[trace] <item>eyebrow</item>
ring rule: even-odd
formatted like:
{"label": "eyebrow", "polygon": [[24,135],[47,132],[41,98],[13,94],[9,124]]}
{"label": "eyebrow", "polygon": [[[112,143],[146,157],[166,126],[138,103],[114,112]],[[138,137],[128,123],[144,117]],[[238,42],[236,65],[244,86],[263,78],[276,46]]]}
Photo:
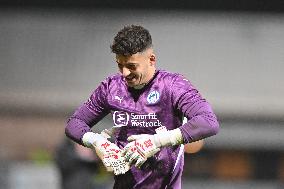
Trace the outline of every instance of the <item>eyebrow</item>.
{"label": "eyebrow", "polygon": [[[127,65],[138,65],[138,63],[128,62],[124,64],[126,64]],[[121,63],[117,61],[116,60],[117,64],[122,64],[124,63]]]}

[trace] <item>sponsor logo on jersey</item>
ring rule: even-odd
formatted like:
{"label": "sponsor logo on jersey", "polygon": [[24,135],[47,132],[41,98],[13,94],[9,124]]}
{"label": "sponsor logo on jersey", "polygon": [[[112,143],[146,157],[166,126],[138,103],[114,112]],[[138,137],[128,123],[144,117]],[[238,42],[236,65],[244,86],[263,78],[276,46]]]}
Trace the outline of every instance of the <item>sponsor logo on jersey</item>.
{"label": "sponsor logo on jersey", "polygon": [[160,97],[160,95],[158,91],[153,91],[149,93],[147,97],[147,102],[150,104],[155,104],[157,101],[158,103],[158,101]]}
{"label": "sponsor logo on jersey", "polygon": [[113,119],[114,125],[118,127],[122,126],[126,126],[128,124],[129,120],[129,114],[127,112],[119,111],[115,111],[113,114]]}
{"label": "sponsor logo on jersey", "polygon": [[114,126],[117,127],[126,126],[143,127],[158,127],[162,126],[162,124],[160,120],[157,117],[156,113],[140,114],[131,113],[120,111],[115,111],[113,114],[113,118]]}

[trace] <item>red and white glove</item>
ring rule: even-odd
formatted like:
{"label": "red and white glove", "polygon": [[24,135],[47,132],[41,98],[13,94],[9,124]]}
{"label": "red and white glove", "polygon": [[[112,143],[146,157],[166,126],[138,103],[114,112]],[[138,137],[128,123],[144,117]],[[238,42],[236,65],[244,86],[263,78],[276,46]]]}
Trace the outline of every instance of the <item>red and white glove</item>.
{"label": "red and white glove", "polygon": [[180,130],[178,129],[167,131],[165,127],[164,126],[157,129],[156,130],[157,134],[151,135],[148,134],[132,135],[128,138],[129,143],[124,147],[122,154],[124,155],[126,162],[129,162],[129,164],[135,164],[136,167],[140,168],[146,160],[150,157],[151,157],[158,152],[159,152],[161,147],[170,146],[181,144],[183,143],[183,138]]}
{"label": "red and white glove", "polygon": [[122,152],[121,150],[118,146],[113,143],[109,141],[101,134],[90,132],[88,132],[83,135],[82,141],[86,147],[94,147],[98,155],[101,159],[103,163],[107,170],[107,171],[112,172],[116,175],[125,174],[130,168],[129,163],[124,160],[126,159],[122,156]]}

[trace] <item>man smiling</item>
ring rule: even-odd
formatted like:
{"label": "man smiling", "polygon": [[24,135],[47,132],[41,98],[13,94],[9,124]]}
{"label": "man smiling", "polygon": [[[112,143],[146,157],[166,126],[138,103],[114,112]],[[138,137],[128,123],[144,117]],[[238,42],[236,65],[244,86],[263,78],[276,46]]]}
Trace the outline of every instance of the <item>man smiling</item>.
{"label": "man smiling", "polygon": [[[120,73],[112,75],[104,80],[91,95],[89,99],[80,107],[75,112],[69,119],[66,128],[66,134],[75,141],[89,147],[95,147],[98,152],[102,154],[101,158],[107,169],[114,172],[114,188],[148,188],[153,189],[172,188],[177,189],[181,188],[181,179],[184,161],[183,153],[184,151],[183,144],[194,142],[216,134],[219,129],[218,121],[210,105],[190,82],[190,81],[180,74],[156,69],[156,56],[153,48],[151,35],[148,30],[141,26],[131,25],[123,28],[115,36],[111,48],[116,60]],[[112,133],[115,144],[109,141],[100,134],[91,132],[93,126],[109,113],[113,116],[114,133]],[[184,117],[189,121],[185,124],[181,123]]]}
{"label": "man smiling", "polygon": [[152,47],[149,47],[148,49],[143,52],[138,52],[132,55],[125,55],[117,54],[116,57],[116,61],[118,65],[119,70],[122,74],[129,87],[140,88],[141,88],[145,85],[153,78],[155,71],[156,58],[154,53]]}

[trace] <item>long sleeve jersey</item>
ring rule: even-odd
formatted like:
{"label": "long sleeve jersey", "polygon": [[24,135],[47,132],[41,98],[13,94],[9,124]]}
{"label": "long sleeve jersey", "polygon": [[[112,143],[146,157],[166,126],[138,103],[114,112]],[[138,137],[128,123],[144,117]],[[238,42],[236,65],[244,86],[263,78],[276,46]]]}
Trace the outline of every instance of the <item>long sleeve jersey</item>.
{"label": "long sleeve jersey", "polygon": [[[205,100],[194,86],[182,75],[161,70],[157,70],[153,78],[148,82],[146,86],[139,90],[128,87],[122,75],[118,74],[109,77],[100,84],[94,91],[86,102],[76,110],[74,114],[68,120],[65,132],[68,137],[81,144],[82,137],[85,133],[90,131],[93,126],[111,112],[113,120],[113,125],[116,129],[114,134],[115,142],[121,149],[128,143],[127,138],[134,134],[155,134],[155,129],[164,125],[169,130],[180,128],[185,143],[196,141],[216,134],[219,129],[219,124],[216,117],[209,103]],[[128,174],[120,176],[115,176],[115,184],[114,188],[123,188],[127,187],[132,188],[173,188],[177,189],[181,187],[181,176],[183,169],[183,145],[178,146],[164,147],[156,154],[145,162],[145,166],[139,169],[133,166]],[[182,124],[182,117],[187,117],[187,123]],[[121,184],[128,180],[129,187]]]}

